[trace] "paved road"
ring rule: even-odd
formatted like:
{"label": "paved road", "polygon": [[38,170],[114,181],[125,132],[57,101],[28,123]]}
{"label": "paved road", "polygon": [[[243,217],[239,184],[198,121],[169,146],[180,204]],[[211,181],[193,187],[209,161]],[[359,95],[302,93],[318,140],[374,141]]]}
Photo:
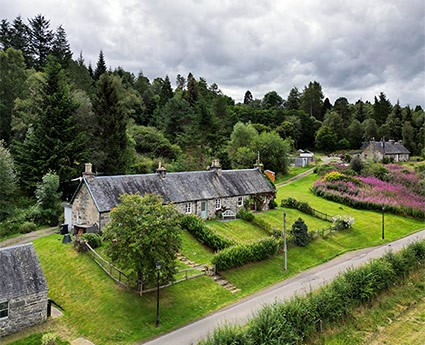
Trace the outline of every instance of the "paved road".
{"label": "paved road", "polygon": [[52,234],[57,230],[58,230],[58,227],[50,227],[52,228],[47,228],[36,231],[26,234],[25,234],[0,242],[0,248],[5,247],[23,244],[31,242],[36,239],[42,237]]}
{"label": "paved road", "polygon": [[288,299],[297,294],[303,294],[324,285],[349,268],[359,266],[373,259],[381,256],[390,250],[397,251],[413,241],[421,239],[425,239],[425,229],[414,234],[401,239],[381,246],[363,249],[344,254],[328,262],[301,273],[295,276],[246,298],[228,307],[181,328],[145,343],[145,345],[187,345],[195,343],[204,337],[218,326],[227,323],[243,324],[257,311],[261,309],[263,305],[272,303],[276,300],[283,300]]}

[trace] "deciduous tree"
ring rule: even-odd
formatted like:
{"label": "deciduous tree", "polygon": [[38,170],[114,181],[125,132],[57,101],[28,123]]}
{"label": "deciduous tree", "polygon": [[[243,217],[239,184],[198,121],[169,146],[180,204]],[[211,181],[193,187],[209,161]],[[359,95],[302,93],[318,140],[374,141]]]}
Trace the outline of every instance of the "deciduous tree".
{"label": "deciduous tree", "polygon": [[106,248],[108,255],[115,264],[128,272],[140,288],[146,284],[155,282],[157,274],[156,265],[157,261],[161,261],[161,282],[171,282],[176,271],[176,256],[181,244],[179,229],[179,214],[173,205],[163,205],[162,200],[158,195],[147,195],[143,197],[138,194],[132,195],[121,195],[120,203],[111,213],[111,220],[106,226],[104,230],[105,237],[109,242]]}

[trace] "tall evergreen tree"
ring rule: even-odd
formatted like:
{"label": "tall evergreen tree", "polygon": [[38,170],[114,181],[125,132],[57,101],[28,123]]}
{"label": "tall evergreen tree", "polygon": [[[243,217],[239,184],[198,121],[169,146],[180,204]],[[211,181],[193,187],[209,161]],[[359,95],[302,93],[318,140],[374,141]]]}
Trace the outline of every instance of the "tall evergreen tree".
{"label": "tall evergreen tree", "polygon": [[54,38],[54,32],[50,28],[50,21],[46,20],[43,15],[40,14],[33,18],[29,20],[30,28],[30,47],[31,51],[34,61],[34,66],[36,70],[41,70],[45,64],[48,56],[51,52]]}
{"label": "tall evergreen tree", "polygon": [[2,19],[0,23],[0,49],[5,50],[11,47],[12,47],[12,29],[10,24],[6,19]]}
{"label": "tall evergreen tree", "polygon": [[379,96],[379,100],[375,95],[373,109],[373,117],[375,120],[378,126],[379,126],[383,125],[386,121],[388,116],[391,112],[392,108],[392,106],[389,100],[387,100],[386,96],[382,91]]}
{"label": "tall evergreen tree", "polygon": [[187,79],[187,88],[186,99],[192,107],[193,107],[198,99],[198,87],[196,79],[193,77],[192,73],[189,73]]}
{"label": "tall evergreen tree", "polygon": [[324,97],[320,83],[316,81],[308,83],[310,84],[305,87],[301,96],[301,109],[305,112],[311,116],[314,116],[317,120],[322,121],[323,119],[322,109],[323,105],[323,99]]}
{"label": "tall evergreen tree", "polygon": [[355,118],[361,123],[365,121],[368,116],[365,106],[365,104],[362,100],[358,100],[355,105],[355,109],[354,114]]}
{"label": "tall evergreen tree", "polygon": [[285,104],[285,108],[288,110],[299,110],[301,102],[300,97],[301,99],[301,94],[298,89],[297,87],[293,87],[290,91],[286,102]]}
{"label": "tall evergreen tree", "polygon": [[173,99],[173,92],[170,81],[168,75],[167,75],[163,81],[161,85],[160,98],[160,106],[163,107],[172,97]]}
{"label": "tall evergreen tree", "polygon": [[24,188],[33,191],[36,185],[47,172],[53,171],[59,176],[62,188],[66,190],[70,180],[81,173],[79,163],[85,159],[83,143],[80,135],[76,129],[75,113],[78,105],[72,95],[63,70],[57,61],[52,57],[49,58],[44,71],[46,82],[42,84],[41,97],[34,100],[34,107],[38,112],[33,127],[29,130],[23,143],[17,143],[16,150],[16,159],[20,181]]}
{"label": "tall evergreen tree", "polygon": [[72,53],[69,44],[67,40],[67,36],[64,28],[60,25],[57,29],[52,43],[52,53],[61,63],[63,67],[68,67],[72,58]]}
{"label": "tall evergreen tree", "polygon": [[33,57],[31,51],[31,31],[29,27],[24,22],[21,16],[19,16],[14,19],[13,23],[12,32],[12,43],[11,47],[22,52],[27,67],[33,67]]}
{"label": "tall evergreen tree", "polygon": [[243,103],[246,105],[250,104],[253,100],[253,96],[250,90],[248,90],[245,92],[244,99]]}
{"label": "tall evergreen tree", "polygon": [[106,63],[105,63],[103,51],[101,50],[99,54],[99,55],[95,70],[94,69],[93,77],[96,81],[100,79],[100,76],[104,74],[107,70]]}
{"label": "tall evergreen tree", "polygon": [[3,139],[7,145],[10,144],[11,136],[11,131],[12,111],[15,103],[15,99],[22,96],[25,80],[28,74],[26,70],[24,60],[21,51],[14,50],[13,48],[10,48],[5,51],[0,51],[0,129],[0,140]]}
{"label": "tall evergreen tree", "polygon": [[97,85],[97,90],[95,98],[93,102],[93,110],[96,118],[97,132],[97,149],[93,158],[96,169],[102,173],[112,175],[125,173],[129,164],[128,157],[126,129],[127,119],[127,110],[124,103],[124,92],[120,78],[116,76],[105,74],[101,75]]}
{"label": "tall evergreen tree", "polygon": [[337,112],[341,117],[343,122],[343,124],[346,128],[351,122],[351,111],[350,109],[348,100],[344,97],[339,97],[335,102],[333,107],[333,111]]}

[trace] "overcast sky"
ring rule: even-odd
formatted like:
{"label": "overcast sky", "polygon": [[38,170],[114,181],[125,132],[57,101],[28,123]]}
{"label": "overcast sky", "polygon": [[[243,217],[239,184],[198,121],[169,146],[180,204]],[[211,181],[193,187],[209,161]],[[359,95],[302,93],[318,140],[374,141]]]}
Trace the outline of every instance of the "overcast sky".
{"label": "overcast sky", "polygon": [[246,90],[250,90],[255,98],[262,98],[266,92],[276,90],[285,100],[294,85],[301,91],[308,82],[316,80],[321,83],[324,94],[333,103],[337,97],[346,97],[352,104],[359,99],[372,101],[382,90],[393,104],[399,99],[401,105],[425,105],[425,2],[421,0],[305,0],[301,1],[231,0],[122,0],[0,0],[0,18],[11,21],[20,14],[26,19],[42,13],[54,29],[61,23],[66,30],[75,60],[81,50],[86,62],[96,66],[99,50],[103,50],[107,65],[113,68],[120,66],[136,74],[141,71],[151,79],[168,75],[174,86],[177,73],[186,76],[190,71],[196,78],[203,77],[209,84],[217,83],[222,91],[237,101],[241,101]]}

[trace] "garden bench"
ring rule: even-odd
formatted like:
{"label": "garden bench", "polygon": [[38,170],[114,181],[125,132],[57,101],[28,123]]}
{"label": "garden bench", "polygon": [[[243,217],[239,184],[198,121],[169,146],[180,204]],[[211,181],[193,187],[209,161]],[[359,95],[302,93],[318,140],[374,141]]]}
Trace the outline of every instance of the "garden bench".
{"label": "garden bench", "polygon": [[222,219],[230,218],[235,219],[236,219],[236,214],[231,210],[227,210],[222,213]]}

